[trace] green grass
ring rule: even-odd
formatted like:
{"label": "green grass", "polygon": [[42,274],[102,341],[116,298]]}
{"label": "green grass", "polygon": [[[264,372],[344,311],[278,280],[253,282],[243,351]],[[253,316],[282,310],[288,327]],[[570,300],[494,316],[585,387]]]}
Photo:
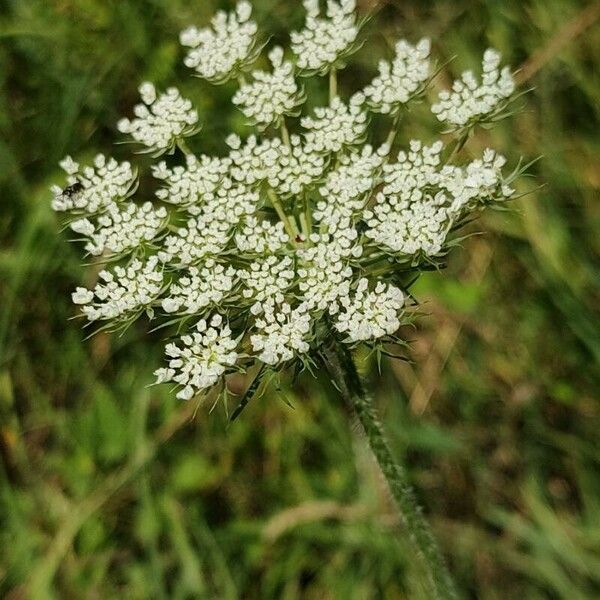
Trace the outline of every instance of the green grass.
{"label": "green grass", "polygon": [[[66,153],[86,157],[97,151],[123,153],[114,145],[116,120],[135,102],[137,82],[149,78],[164,86],[175,82],[197,102],[202,116],[219,113],[195,142],[209,153],[231,127],[243,131],[242,120],[228,105],[231,88],[213,89],[190,77],[182,65],[176,33],[187,24],[205,22],[217,3],[205,0],[0,0],[0,596],[10,598],[247,598],[424,599],[420,577],[373,462],[349,412],[328,387],[305,377],[295,389],[275,390],[251,405],[231,428],[222,412],[182,405],[161,388],[146,388],[163,353],[160,335],[134,329],[121,339],[99,335],[86,342],[69,299],[71,290],[88,276],[50,209],[48,187],[60,177],[56,164]],[[367,81],[376,57],[398,36],[431,36],[440,61],[457,54],[449,69],[456,73],[476,63],[488,44],[500,48],[512,65],[525,64],[533,87],[524,111],[501,127],[472,140],[473,152],[492,142],[512,157],[541,158],[523,189],[543,186],[515,204],[515,212],[486,215],[477,225],[486,235],[472,238],[454,256],[445,274],[425,276],[417,285],[426,315],[411,332],[413,364],[385,363],[381,377],[367,360],[361,365],[375,390],[393,450],[407,465],[465,599],[591,599],[600,597],[600,336],[598,331],[600,223],[598,21],[592,26],[591,3],[570,0],[444,1],[434,2],[388,2],[368,28],[370,52],[362,52],[357,66],[339,78],[342,91]],[[256,0],[257,12],[282,41],[289,26],[301,23],[295,1]],[[421,107],[403,137],[434,135]]]}

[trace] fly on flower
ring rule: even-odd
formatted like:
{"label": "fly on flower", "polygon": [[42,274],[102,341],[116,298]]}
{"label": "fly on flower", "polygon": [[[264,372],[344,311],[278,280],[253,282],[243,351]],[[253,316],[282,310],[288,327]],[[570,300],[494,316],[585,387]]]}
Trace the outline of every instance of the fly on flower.
{"label": "fly on flower", "polygon": [[76,181],[76,182],[68,186],[62,190],[62,195],[67,199],[71,200],[84,189],[83,185],[80,181]]}

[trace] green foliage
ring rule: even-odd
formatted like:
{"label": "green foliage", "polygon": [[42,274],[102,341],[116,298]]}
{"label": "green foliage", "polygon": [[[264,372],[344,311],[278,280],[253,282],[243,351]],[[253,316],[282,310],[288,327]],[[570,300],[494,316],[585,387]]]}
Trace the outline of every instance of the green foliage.
{"label": "green foliage", "polygon": [[[208,0],[0,0],[0,597],[72,598],[424,598],[419,572],[407,549],[367,450],[329,384],[304,373],[292,391],[289,381],[256,396],[233,425],[219,407],[182,405],[162,389],[146,387],[163,351],[160,330],[148,337],[135,326],[122,337],[97,336],[86,342],[68,295],[74,287],[94,275],[81,270],[76,249],[67,250],[49,206],[48,186],[58,178],[57,162],[67,153],[123,152],[112,144],[116,121],[136,102],[138,82],[150,78],[162,87],[176,81],[204,115],[218,113],[222,118],[207,123],[198,142],[209,153],[232,127],[244,134],[244,119],[229,106],[234,84],[209,90],[183,68],[176,35],[186,24],[207,22],[217,3]],[[523,102],[527,108],[490,132],[480,131],[468,142],[474,153],[490,142],[530,160],[543,155],[522,191],[545,185],[519,201],[514,213],[489,214],[470,228],[487,234],[466,239],[443,275],[428,272],[413,289],[425,315],[405,336],[413,341],[410,364],[383,357],[383,374],[378,376],[375,356],[362,361],[380,404],[392,450],[405,461],[464,597],[488,599],[597,598],[600,594],[600,440],[598,304],[599,300],[598,127],[600,86],[594,51],[600,43],[597,15],[581,0],[478,2],[445,0],[438,2],[385,2],[367,26],[369,51],[359,51],[360,65],[340,75],[339,86],[368,82],[375,58],[400,34],[412,41],[431,35],[438,57],[460,56],[448,66],[455,73],[478,64],[482,49],[493,44],[515,66],[522,64],[535,89]],[[257,17],[283,40],[285,30],[302,22],[296,1],[256,0]],[[419,105],[412,129],[399,135],[433,140]],[[240,375],[233,390],[241,400],[246,384]],[[581,28],[561,37],[570,22]]]}

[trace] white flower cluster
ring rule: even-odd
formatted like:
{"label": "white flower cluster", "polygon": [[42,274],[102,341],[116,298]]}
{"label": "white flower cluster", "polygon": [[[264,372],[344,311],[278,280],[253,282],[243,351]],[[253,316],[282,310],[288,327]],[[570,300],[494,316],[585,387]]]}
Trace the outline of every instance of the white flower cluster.
{"label": "white flower cluster", "polygon": [[276,47],[269,53],[269,58],[273,67],[273,72],[269,73],[262,71],[253,72],[253,83],[242,85],[233,98],[233,103],[239,106],[246,117],[254,123],[264,128],[272,124],[279,126],[283,116],[294,115],[299,106],[304,103],[304,96],[297,84],[294,77],[294,66],[292,62],[283,60],[284,55],[282,47]]}
{"label": "white flower cluster", "polygon": [[170,169],[164,161],[152,168],[154,177],[165,182],[166,186],[156,191],[156,196],[162,201],[181,206],[188,206],[210,198],[218,188],[224,177],[229,171],[231,162],[228,158],[223,159],[204,155],[198,158],[192,154],[186,154],[186,167],[179,165]]}
{"label": "white flower cluster", "polygon": [[327,19],[320,16],[319,0],[304,0],[303,4],[307,12],[305,27],[301,32],[291,32],[291,41],[292,49],[297,57],[297,63],[300,68],[309,72],[323,73],[334,67],[353,50],[359,33],[355,12],[356,0],[327,0]]}
{"label": "white flower cluster", "polygon": [[285,231],[284,223],[280,221],[274,224],[266,220],[260,221],[254,217],[248,217],[245,221],[239,232],[235,237],[235,242],[238,250],[243,253],[262,255],[275,253],[281,250],[290,242],[290,238]]}
{"label": "white flower cluster", "polygon": [[339,332],[347,334],[349,341],[356,342],[371,340],[394,334],[399,328],[401,311],[404,306],[404,293],[395,286],[379,282],[373,291],[369,291],[369,280],[362,277],[358,282],[357,289],[353,297],[346,296],[341,299],[343,310],[337,317],[335,327]]}
{"label": "white flower cluster", "polygon": [[438,256],[442,250],[451,225],[448,212],[444,206],[445,198],[440,192],[434,196],[425,196],[419,201],[412,203],[405,200],[399,200],[394,204],[387,202],[383,196],[378,197],[378,202],[373,211],[365,214],[366,221],[370,228],[366,231],[366,236],[393,252],[408,255],[413,255],[421,252],[428,256]]}
{"label": "white flower cluster", "polygon": [[[182,138],[197,130],[197,112],[173,89],[158,97],[151,83],[141,86],[143,104],[135,108],[136,118],[119,126],[156,153],[173,150],[173,156],[153,166],[155,204],[133,197],[147,190],[147,181],[138,193],[137,175],[131,165],[98,156],[91,167],[81,167],[70,158],[61,163],[68,176],[66,189],[54,188],[53,208],[69,214],[69,227],[85,238],[87,253],[115,262],[92,290],[78,287],[72,297],[89,321],[107,321],[123,328],[142,315],[163,318],[181,337],[167,346],[168,367],[157,371],[158,382],[174,382],[180,398],[189,399],[237,369],[247,370],[258,360],[274,368],[298,359],[309,367],[324,343],[380,345],[391,340],[406,318],[407,296],[400,282],[439,262],[452,245],[454,232],[463,226],[471,212],[511,199],[517,170],[507,178],[501,173],[506,160],[491,149],[470,162],[459,159],[467,131],[459,131],[450,145],[412,140],[406,150],[392,152],[402,134],[397,117],[412,100],[422,100],[431,77],[429,40],[396,43],[393,61],[379,63],[379,74],[363,92],[338,95],[336,73],[359,44],[354,0],[328,0],[326,17],[321,15],[318,0],[304,0],[308,14],[304,31],[291,34],[295,60],[286,60],[279,46],[270,51],[272,72],[254,71],[250,83],[242,83],[233,101],[259,130],[242,140],[236,133],[227,136],[225,156],[193,155]],[[181,41],[191,48],[185,62],[202,77],[218,84],[234,77],[242,80],[258,53],[257,31],[248,2],[240,1],[234,13],[219,12],[209,28],[185,30]],[[434,109],[440,119],[456,125],[487,123],[500,116],[514,85],[508,69],[499,72],[499,54],[487,51],[481,86],[467,73]],[[301,107],[307,99],[293,76],[330,73],[329,105]],[[391,122],[388,136],[369,126],[372,113],[382,113]]]}
{"label": "white flower cluster", "polygon": [[429,256],[435,256],[440,253],[450,227],[449,216],[444,204],[445,198],[442,193],[434,194],[440,181],[439,166],[443,144],[438,142],[429,147],[423,145],[418,141],[412,140],[409,153],[400,151],[396,163],[384,165],[384,186],[382,192],[377,194],[375,206],[363,215],[369,228],[366,232],[367,236],[379,244],[401,254],[411,255],[422,252]]}
{"label": "white flower cluster", "polygon": [[242,293],[244,298],[251,299],[255,302],[250,308],[251,314],[260,314],[263,309],[263,302],[271,298],[279,305],[284,304],[284,295],[291,286],[295,277],[295,271],[292,258],[288,256],[281,258],[272,255],[260,262],[252,262],[249,269],[243,269],[238,272],[239,277],[245,283],[245,288]]}
{"label": "white flower cluster", "polygon": [[395,47],[396,55],[392,63],[385,61],[379,62],[379,75],[369,86],[365,88],[364,93],[370,105],[375,111],[385,114],[391,113],[411,100],[424,86],[430,76],[430,65],[429,61],[430,43],[429,39],[423,39],[414,47],[404,40],[400,40]]}
{"label": "white flower cluster", "polygon": [[[338,300],[349,292],[353,271],[347,262],[348,255],[353,252],[348,246],[350,241],[343,238],[332,242],[325,235],[322,239],[314,233],[312,238],[316,245],[298,251],[300,265],[297,270],[298,280],[298,288],[303,295],[304,301],[309,309],[318,312],[327,311],[331,314],[335,314],[338,309]],[[358,238],[355,230],[350,229],[351,237]]]}
{"label": "white flower cluster", "polygon": [[217,306],[227,297],[234,287],[236,272],[235,268],[216,263],[213,259],[208,259],[202,268],[190,267],[189,271],[175,283],[170,286],[167,297],[162,300],[162,308],[167,313],[200,314],[209,306]]}
{"label": "white flower cluster", "polygon": [[502,180],[502,168],[506,163],[506,158],[490,149],[485,149],[482,159],[477,159],[468,164],[465,168],[446,166],[442,169],[442,184],[445,190],[451,195],[452,199],[450,210],[456,216],[466,209],[475,209],[477,205],[503,197],[510,198],[516,191]]}
{"label": "white flower cluster", "polygon": [[301,304],[293,309],[287,302],[277,306],[274,300],[270,298],[264,306],[261,317],[257,319],[255,326],[258,333],[251,335],[251,341],[253,350],[258,353],[258,359],[269,365],[275,365],[289,361],[297,355],[307,353],[310,347],[307,338],[311,328],[311,317],[305,305]]}
{"label": "white flower cluster", "polygon": [[363,214],[368,227],[365,235],[394,252],[411,255],[421,252],[429,256],[436,256],[442,252],[449,231],[467,208],[471,209],[491,198],[497,199],[508,198],[515,192],[509,186],[503,183],[501,169],[506,159],[487,149],[483,157],[468,164],[466,168],[446,165],[440,169],[443,146],[442,142],[437,142],[431,146],[424,146],[418,141],[412,140],[409,152],[400,151],[397,163],[384,165],[384,187],[377,196],[375,206]]}
{"label": "white flower cluster", "polygon": [[96,285],[93,291],[79,286],[73,294],[73,303],[82,305],[82,311],[89,321],[106,320],[117,320],[125,318],[149,308],[164,290],[163,279],[163,272],[157,257],[153,255],[146,263],[136,258],[126,267],[116,266],[113,272],[104,270],[99,273],[100,282]]}
{"label": "white flower cluster", "polygon": [[348,106],[337,96],[332,99],[329,107],[319,107],[314,110],[316,118],[306,116],[301,121],[302,127],[307,130],[305,151],[310,152],[325,153],[338,152],[345,146],[360,143],[366,131],[368,119],[367,115],[363,108],[365,98],[361,93],[357,93],[351,98]]}
{"label": "white flower cluster", "polygon": [[227,13],[223,11],[219,11],[212,20],[212,27],[198,29],[192,26],[181,33],[180,40],[182,45],[191,48],[185,60],[186,66],[195,70],[198,75],[214,83],[223,83],[243,69],[255,59],[256,38],[258,29],[256,23],[251,20],[252,7],[249,2],[243,0],[238,3],[234,12]]}
{"label": "white flower cluster", "polygon": [[383,145],[376,153],[370,145],[365,145],[361,152],[354,152],[340,157],[339,166],[328,174],[324,185],[319,191],[324,200],[319,201],[313,214],[316,220],[328,226],[332,227],[353,216],[364,207],[366,200],[378,181],[378,173],[389,151],[388,147]]}
{"label": "white flower cluster", "polygon": [[113,159],[109,159],[100,154],[95,157],[93,165],[81,168],[79,164],[73,161],[71,157],[67,157],[61,162],[61,166],[68,175],[67,182],[68,187],[64,189],[57,186],[52,188],[54,196],[52,203],[53,210],[61,212],[72,212],[76,214],[93,215],[117,202],[127,199],[135,190],[137,182],[137,175],[129,162],[119,163]]}
{"label": "white flower cluster", "polygon": [[135,118],[131,120],[124,117],[117,125],[120,132],[131,135],[135,141],[144,145],[151,151],[159,153],[172,149],[179,139],[192,135],[198,131],[198,114],[189,100],[182,98],[177,88],[169,88],[165,93],[158,96],[153,84],[146,82],[139,87],[142,103],[134,107]]}
{"label": "white flower cluster", "polygon": [[86,218],[75,221],[70,226],[73,231],[89,238],[84,249],[93,256],[108,255],[119,255],[135,249],[145,243],[152,242],[165,226],[168,215],[167,211],[163,206],[155,210],[152,202],[147,202],[140,206],[131,203],[122,209],[115,203],[109,205],[106,212],[99,216],[95,224]]}
{"label": "white flower cluster", "polygon": [[439,102],[433,105],[431,109],[440,121],[444,122],[457,127],[462,127],[482,120],[487,117],[494,116],[503,109],[507,100],[513,93],[515,89],[515,83],[508,66],[499,71],[501,59],[500,53],[492,49],[488,49],[484,54],[482,65],[483,74],[480,84],[471,71],[465,71],[460,80],[455,80],[451,92],[445,90],[439,93]]}
{"label": "white flower cluster", "polygon": [[226,249],[230,236],[230,226],[227,222],[202,216],[197,218],[190,218],[187,222],[185,227],[180,227],[175,234],[169,235],[164,240],[163,249],[159,251],[158,256],[162,262],[167,263],[174,267],[183,267],[192,265],[199,262],[204,258],[217,256]]}
{"label": "white flower cluster", "polygon": [[231,136],[228,140],[231,150],[229,157],[232,163],[231,175],[235,180],[243,183],[247,186],[255,186],[265,180],[274,191],[283,196],[298,194],[307,186],[311,184],[321,176],[326,164],[326,156],[307,145],[303,145],[300,136],[292,135],[288,145],[278,138],[268,139],[259,142],[256,137],[252,136],[243,144],[237,136]]}
{"label": "white flower cluster", "polygon": [[166,346],[166,354],[169,358],[168,368],[158,369],[155,373],[158,383],[174,382],[183,388],[177,393],[177,397],[184,400],[188,400],[201,390],[212,387],[236,361],[238,357],[236,350],[238,342],[232,338],[232,332],[228,325],[222,326],[222,318],[218,315],[214,315],[209,324],[203,319],[199,321],[191,332],[181,338],[181,347],[172,342]]}

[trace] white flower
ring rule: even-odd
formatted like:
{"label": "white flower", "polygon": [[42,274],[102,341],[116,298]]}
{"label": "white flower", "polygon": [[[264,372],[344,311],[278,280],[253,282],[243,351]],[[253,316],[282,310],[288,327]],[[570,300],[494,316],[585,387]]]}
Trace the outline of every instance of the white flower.
{"label": "white flower", "polygon": [[276,137],[270,143],[271,152],[263,152],[262,159],[267,181],[277,194],[283,197],[300,194],[307,187],[321,177],[326,165],[326,159],[318,152],[308,152],[302,144],[300,136],[291,135],[289,147]]}
{"label": "white flower", "polygon": [[232,225],[236,225],[246,216],[254,214],[258,207],[260,202],[260,195],[258,191],[251,189],[245,185],[238,185],[226,177],[215,194],[207,197],[205,204],[197,207],[189,207],[188,210],[191,214],[199,214],[203,218],[207,220],[214,220]]}
{"label": "white flower", "polygon": [[202,268],[190,267],[186,274],[175,283],[170,286],[167,297],[162,300],[162,308],[168,313],[198,314],[211,305],[218,306],[227,297],[234,287],[236,280],[236,270],[232,267],[228,267],[217,263],[212,259],[208,259]]}
{"label": "white flower", "polygon": [[159,199],[172,204],[183,206],[187,206],[198,203],[215,192],[230,168],[232,162],[227,158],[210,157],[203,155],[199,158],[191,154],[186,154],[186,166],[176,166],[170,169],[164,161],[152,167],[154,177],[165,182],[166,187],[160,189],[155,193]]}
{"label": "white flower", "polygon": [[93,256],[99,256],[103,254],[118,255],[135,249],[145,243],[153,241],[165,226],[167,218],[167,212],[165,208],[154,209],[152,203],[147,202],[140,206],[130,204],[122,209],[115,203],[108,206],[107,212],[99,216],[95,226],[88,219],[84,219],[73,222],[70,227],[74,231],[90,238],[84,249]]}
{"label": "white flower", "polygon": [[[309,310],[314,311],[327,311],[331,314],[335,314],[338,309],[338,299],[348,294],[353,273],[352,269],[348,264],[347,258],[352,253],[348,246],[348,241],[341,236],[333,241],[326,236],[320,237],[315,234],[311,237],[315,245],[298,251],[299,263],[297,270],[298,280],[298,287]],[[353,231],[355,240],[358,234]]]}
{"label": "white flower", "polygon": [[382,146],[376,153],[371,146],[365,145],[362,151],[340,156],[337,167],[328,173],[325,183],[319,191],[324,200],[319,201],[313,214],[314,218],[324,224],[331,226],[337,225],[343,220],[353,216],[363,208],[369,194],[374,188],[378,180],[377,175],[386,157],[388,150],[387,146]]}
{"label": "white flower", "polygon": [[222,83],[236,75],[255,59],[255,52],[257,28],[256,23],[250,20],[252,9],[250,3],[243,0],[237,3],[236,11],[228,13],[219,10],[212,20],[212,28],[208,27],[201,29],[191,27],[181,32],[180,41],[182,45],[191,48],[184,61],[187,66],[195,70],[198,75],[214,83]]}
{"label": "white flower", "polygon": [[355,0],[327,0],[327,18],[320,17],[319,0],[304,0],[303,4],[307,12],[305,27],[301,32],[291,32],[292,49],[297,56],[297,63],[300,68],[309,72],[316,72],[323,73],[334,67],[354,49],[359,30],[356,23]]}
{"label": "white flower", "polygon": [[452,92],[442,91],[439,95],[439,102],[433,105],[431,110],[440,121],[459,127],[465,126],[475,122],[483,121],[488,117],[494,116],[504,108],[507,99],[512,95],[516,86],[509,67],[504,67],[501,71],[499,68],[501,57],[500,53],[492,49],[488,49],[484,54],[482,66],[483,71],[481,83],[478,82],[471,71],[465,71],[460,80],[456,80],[453,85]]}
{"label": "white flower", "polygon": [[504,197],[508,198],[513,195],[514,190],[503,183],[501,168],[507,163],[505,158],[490,149],[486,149],[481,159],[472,160],[465,168],[447,166],[441,171],[443,188],[452,196],[452,200],[449,211],[457,216],[466,209],[474,209],[477,205]]}
{"label": "white flower", "polygon": [[243,226],[240,232],[235,235],[235,241],[238,251],[261,255],[266,254],[276,253],[289,243],[289,237],[284,230],[284,224],[280,221],[274,224],[266,220],[260,221],[253,217],[248,217],[244,222]]}
{"label": "white flower", "polygon": [[80,214],[92,215],[105,209],[112,204],[125,200],[134,192],[137,184],[137,175],[129,162],[119,163],[115,160],[100,154],[95,157],[93,166],[86,166],[82,168],[69,157],[62,161],[61,165],[68,175],[67,179],[68,187],[64,189],[57,187],[53,188],[54,197],[52,203],[52,208],[56,211],[64,212],[69,211]]}
{"label": "white flower", "polygon": [[395,206],[391,206],[382,194],[378,196],[377,203],[372,212],[365,212],[365,219],[369,227],[365,233],[370,238],[391,251],[407,255],[412,255],[421,252],[429,256],[437,256],[442,250],[449,230],[452,224],[448,210],[444,205],[448,198],[440,192],[435,197],[425,196],[421,200],[412,202],[405,200],[397,202]]}
{"label": "white flower", "polygon": [[253,314],[259,314],[263,309],[263,304],[265,300],[273,299],[278,304],[282,304],[284,300],[284,294],[291,286],[295,277],[295,272],[292,257],[279,258],[272,255],[261,261],[251,262],[249,269],[239,269],[238,275],[245,285],[242,295],[247,299],[251,299],[255,302],[250,309]]}
{"label": "white flower", "polygon": [[208,325],[204,319],[199,321],[191,332],[181,337],[180,344],[171,343],[166,346],[165,352],[168,358],[168,368],[161,368],[156,371],[157,383],[172,382],[178,384],[181,388],[177,395],[179,399],[188,400],[201,391],[211,387],[230,369],[234,366],[238,358],[237,347],[237,341],[232,338],[232,333],[228,325],[222,326],[222,319],[219,315],[215,315]]}
{"label": "white flower", "polygon": [[379,62],[379,76],[363,91],[371,107],[378,112],[388,114],[410,101],[412,97],[422,89],[424,83],[429,79],[430,73],[429,57],[430,51],[430,40],[423,39],[414,47],[404,40],[399,41],[395,47],[396,55],[391,64],[386,61]]}
{"label": "white flower", "polygon": [[230,238],[230,223],[210,218],[203,215],[198,217],[189,219],[185,227],[180,227],[175,234],[167,236],[164,241],[163,249],[157,254],[161,261],[178,267],[192,265],[207,257],[219,255],[226,247]]}
{"label": "white flower", "polygon": [[253,122],[264,128],[272,124],[279,126],[284,116],[294,114],[305,99],[294,78],[294,68],[292,62],[283,60],[283,48],[276,47],[268,54],[273,67],[273,72],[256,71],[252,74],[254,81],[249,84],[243,84],[233,98],[233,103],[240,107],[245,116]]}
{"label": "white flower", "polygon": [[305,152],[339,152],[344,146],[358,143],[363,137],[366,130],[368,118],[363,109],[364,95],[357,94],[351,98],[349,105],[344,104],[339,97],[334,97],[329,106],[316,108],[315,113],[316,118],[308,117],[302,118],[301,124],[307,131],[305,137],[306,141]]}
{"label": "white flower", "polygon": [[[437,265],[457,241],[457,232],[475,211],[502,203],[514,195],[513,183],[521,169],[503,176],[504,157],[489,148],[480,158],[461,160],[460,151],[475,123],[490,124],[505,114],[514,85],[509,69],[499,70],[500,56],[494,51],[485,52],[481,84],[467,71],[450,92],[443,92],[433,112],[457,131],[451,146],[414,140],[394,158],[391,154],[400,115],[409,115],[408,102],[423,99],[431,77],[429,40],[423,39],[414,46],[403,40],[396,44],[393,59],[379,63],[379,72],[363,92],[335,95],[335,73],[359,46],[355,0],[303,0],[308,14],[304,30],[292,34],[293,62],[278,45],[269,52],[271,67],[248,74],[261,49],[249,2],[241,0],[233,12],[218,12],[207,29],[187,28],[180,41],[191,49],[184,61],[200,76],[216,84],[237,77],[241,84],[233,100],[255,129],[243,140],[236,134],[227,135],[225,154],[194,156],[182,138],[198,131],[198,114],[174,87],[161,95],[150,82],[139,86],[141,100],[132,120],[124,119],[118,126],[156,155],[171,152],[172,156],[151,167],[155,186],[145,176],[139,194],[148,193],[156,202],[132,201],[139,180],[132,165],[98,156],[91,167],[82,167],[69,156],[60,163],[67,175],[67,187],[54,187],[53,209],[69,213],[67,226],[82,239],[88,253],[115,262],[110,271],[102,270],[94,290],[78,287],[71,296],[87,319],[123,328],[145,313],[153,319],[155,310],[182,338],[167,347],[168,366],[156,372],[158,382],[175,382],[180,398],[189,399],[237,369],[247,371],[257,360],[277,369],[294,360],[310,364],[322,343],[339,342],[350,344],[392,340],[402,321],[406,293],[399,282],[412,280],[425,268]],[[303,115],[304,89],[294,77],[331,73],[329,103]],[[365,142],[388,131],[387,142],[378,147]],[[312,98],[311,106],[319,105],[320,92]],[[380,114],[370,132],[370,116]],[[213,315],[191,327],[190,321]],[[326,15],[319,8],[327,1]],[[227,325],[218,314],[229,316]]]}
{"label": "white flower", "polygon": [[365,233],[372,240],[394,252],[410,255],[422,252],[430,256],[438,255],[441,251],[451,224],[450,215],[446,205],[448,200],[448,196],[440,192],[434,195],[431,194],[443,179],[439,171],[440,156],[443,146],[441,142],[437,142],[430,146],[423,146],[420,141],[412,140],[409,152],[401,151],[396,163],[384,165],[384,186],[382,192],[377,194],[375,206],[364,213],[363,217],[369,227]]}
{"label": "white flower", "polygon": [[69,175],[74,175],[78,173],[80,166],[78,163],[73,160],[71,156],[66,156],[61,162],[60,160],[59,166]]}
{"label": "white flower", "polygon": [[311,328],[311,318],[306,305],[302,304],[293,309],[288,303],[277,305],[272,298],[264,304],[262,316],[255,321],[255,333],[251,335],[251,342],[254,352],[258,353],[259,360],[270,365],[276,365],[291,360],[298,354],[305,354],[310,348],[307,338]]}
{"label": "white flower", "polygon": [[118,124],[118,129],[123,133],[130,134],[135,141],[142,144],[152,151],[163,152],[173,148],[177,140],[195,134],[198,130],[198,114],[189,100],[182,98],[177,88],[169,88],[166,92],[157,97],[154,86],[150,83],[143,83],[139,89],[143,103],[134,107],[135,118],[131,120],[124,118]]}
{"label": "white flower", "polygon": [[93,292],[85,288],[77,287],[75,292],[72,295],[72,300],[74,304],[81,305],[89,304],[93,300],[94,294]]}
{"label": "white flower", "polygon": [[433,186],[439,183],[440,177],[438,168],[441,162],[440,156],[444,145],[439,141],[429,146],[424,146],[419,140],[411,140],[409,152],[403,151],[399,152],[396,163],[384,165],[384,182],[383,195],[397,197],[403,200],[408,199],[418,199],[422,197],[425,189],[429,186]]}
{"label": "white flower", "polygon": [[100,282],[95,286],[93,292],[79,287],[73,295],[73,301],[77,304],[84,304],[82,311],[89,321],[106,320],[119,320],[140,313],[147,308],[156,300],[163,290],[163,273],[157,257],[153,256],[145,263],[136,259],[124,267],[116,266],[112,272],[104,270],[99,273]]}
{"label": "white flower", "polygon": [[[230,175],[234,180],[244,183],[249,186],[253,186],[262,182],[267,176],[266,164],[275,162],[277,155],[277,150],[273,149],[273,145],[270,139],[259,142],[255,135],[251,135],[244,144],[237,135],[230,135],[226,141],[230,148],[229,158],[233,164]],[[264,156],[268,154],[274,155],[269,159]]]}
{"label": "white flower", "polygon": [[336,318],[335,328],[340,332],[347,334],[349,342],[356,342],[379,339],[385,336],[394,334],[400,326],[400,316],[404,303],[404,293],[394,285],[378,282],[374,290],[369,292],[369,280],[362,277],[358,282],[357,290],[352,297],[347,296],[341,299],[343,309]]}

